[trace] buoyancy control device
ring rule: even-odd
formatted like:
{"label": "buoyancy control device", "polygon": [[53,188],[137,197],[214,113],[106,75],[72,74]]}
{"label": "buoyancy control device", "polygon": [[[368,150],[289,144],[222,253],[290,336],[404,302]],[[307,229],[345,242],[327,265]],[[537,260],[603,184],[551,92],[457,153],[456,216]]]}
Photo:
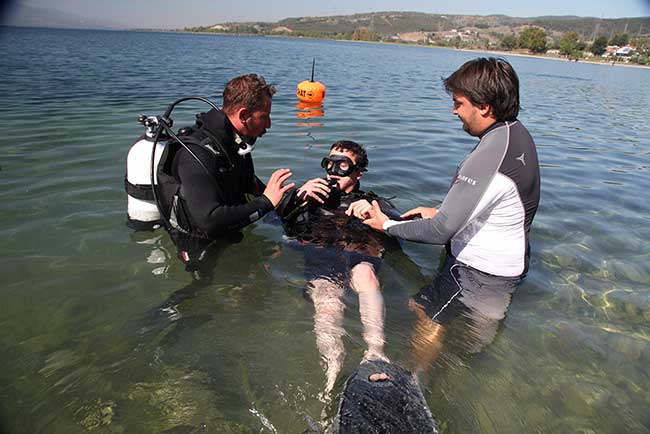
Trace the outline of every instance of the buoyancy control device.
{"label": "buoyancy control device", "polygon": [[152,116],[140,115],[137,121],[145,127],[145,132],[133,145],[128,153],[125,180],[125,189],[128,195],[127,212],[127,225],[136,230],[154,230],[163,225],[169,227],[173,226],[161,210],[159,199],[160,191],[158,184],[158,168],[163,154],[170,141],[178,143],[188,151],[207,172],[207,169],[202,162],[172,130],[173,122],[170,117],[175,106],[182,102],[190,100],[198,100],[206,103],[216,110],[220,110],[217,106],[203,97],[193,96],[182,98],[173,102],[161,116]]}

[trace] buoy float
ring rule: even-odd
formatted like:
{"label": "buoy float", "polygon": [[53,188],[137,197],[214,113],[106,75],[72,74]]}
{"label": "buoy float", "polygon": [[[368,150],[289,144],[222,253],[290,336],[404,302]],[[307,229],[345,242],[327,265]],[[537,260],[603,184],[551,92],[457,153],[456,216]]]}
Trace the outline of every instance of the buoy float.
{"label": "buoy float", "polygon": [[314,58],[312,66],[312,71],[311,80],[307,80],[303,81],[297,85],[296,95],[300,101],[304,102],[315,103],[321,102],[325,96],[325,85],[319,82],[314,82],[314,78],[315,58]]}

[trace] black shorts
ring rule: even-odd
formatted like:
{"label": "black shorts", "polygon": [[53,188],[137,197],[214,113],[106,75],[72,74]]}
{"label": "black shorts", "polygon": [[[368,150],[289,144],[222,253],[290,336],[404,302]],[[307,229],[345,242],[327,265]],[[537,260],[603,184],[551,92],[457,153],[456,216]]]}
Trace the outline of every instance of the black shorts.
{"label": "black shorts", "polygon": [[456,260],[452,257],[448,256],[438,276],[434,279],[433,283],[422,288],[413,298],[434,321],[445,324],[460,315],[477,320],[500,320],[504,317],[516,285],[522,279],[495,276],[475,269]]}
{"label": "black shorts", "polygon": [[329,280],[342,284],[345,286],[349,285],[350,271],[358,264],[364,262],[370,263],[377,273],[382,258],[351,251],[347,251],[337,247],[329,246],[321,247],[323,246],[307,245],[301,246],[305,256],[305,278],[309,281],[319,278],[323,278]]}

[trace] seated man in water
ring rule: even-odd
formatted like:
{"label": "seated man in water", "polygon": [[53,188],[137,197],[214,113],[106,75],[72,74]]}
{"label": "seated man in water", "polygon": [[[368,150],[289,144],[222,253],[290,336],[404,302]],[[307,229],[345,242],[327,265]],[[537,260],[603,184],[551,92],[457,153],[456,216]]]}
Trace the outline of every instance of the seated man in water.
{"label": "seated man in water", "polygon": [[363,337],[368,347],[363,359],[370,360],[379,359],[386,360],[383,350],[384,341],[383,324],[384,305],[379,283],[375,274],[384,250],[398,248],[399,244],[390,238],[371,230],[346,212],[353,202],[358,207],[370,207],[370,201],[377,201],[385,212],[397,217],[398,213],[387,200],[380,198],[373,193],[360,191],[360,181],[368,164],[367,152],[361,145],[351,141],[338,141],[332,145],[328,157],[323,159],[321,165],[326,171],[326,178],[315,178],[308,181],[299,189],[290,191],[276,208],[282,219],[287,235],[296,240],[305,253],[306,266],[305,273],[309,282],[309,294],[315,306],[314,327],[319,351],[326,363],[326,379],[325,397],[331,392],[342,365],[344,354],[342,321],[345,306],[343,300],[345,289],[348,285],[358,294],[361,319],[364,329]]}

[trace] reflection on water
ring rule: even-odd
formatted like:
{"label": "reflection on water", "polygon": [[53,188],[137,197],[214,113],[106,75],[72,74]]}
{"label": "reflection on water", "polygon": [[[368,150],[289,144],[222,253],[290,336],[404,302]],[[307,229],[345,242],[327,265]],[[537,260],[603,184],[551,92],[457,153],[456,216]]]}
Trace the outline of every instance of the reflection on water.
{"label": "reflection on water", "polygon": [[[296,117],[299,119],[309,119],[319,117],[324,117],[325,115],[324,107],[322,102],[303,102],[301,101],[296,103],[296,107],[298,110],[296,113]],[[320,122],[313,122],[300,122],[295,124],[296,126],[301,127],[321,127],[325,125],[324,123]]]}
{"label": "reflection on water", "polygon": [[[442,199],[457,164],[475,144],[451,114],[451,103],[438,80],[477,54],[457,51],[311,40],[182,34],[16,29],[0,33],[0,92],[2,201],[0,315],[0,431],[16,433],[124,432],[302,432],[321,417],[324,376],[314,332],[314,307],[305,297],[304,254],[288,246],[274,215],[246,230],[242,242],[226,248],[213,265],[212,279],[201,285],[191,278],[167,233],[134,234],[125,227],[124,163],[128,149],[141,132],[135,120],[139,113],[160,113],[177,97],[199,94],[218,102],[226,80],[241,73],[258,72],[277,85],[270,130],[255,149],[256,172],[264,180],[278,167],[290,167],[297,181],[311,179],[326,145],[344,137],[364,144],[369,149],[370,167],[362,188],[390,198],[402,209]],[[532,271],[516,290],[491,342],[476,353],[467,349],[468,336],[450,326],[436,359],[423,374],[424,395],[443,432],[519,433],[548,432],[649,433],[650,293],[650,204],[645,198],[650,189],[647,112],[650,91],[648,70],[512,57],[522,85],[522,118],[536,140],[542,168],[542,199],[532,232]],[[396,363],[413,366],[412,337],[421,324],[407,301],[437,275],[440,247],[404,243],[403,252],[386,254],[378,273],[385,309],[384,354]],[[334,415],[343,379],[356,369],[366,350],[357,297],[343,297],[342,342],[345,354],[327,414]],[[328,84],[326,107],[296,108],[295,85],[305,77],[294,66],[297,50],[324,53],[318,77]],[[180,316],[150,315],[185,288],[190,288],[174,304]],[[178,114],[177,126],[192,124],[198,105]],[[371,80],[377,88],[360,100],[358,82]],[[161,56],[150,56],[151,46],[166,46]],[[160,65],[193,65],[190,72]]]}

